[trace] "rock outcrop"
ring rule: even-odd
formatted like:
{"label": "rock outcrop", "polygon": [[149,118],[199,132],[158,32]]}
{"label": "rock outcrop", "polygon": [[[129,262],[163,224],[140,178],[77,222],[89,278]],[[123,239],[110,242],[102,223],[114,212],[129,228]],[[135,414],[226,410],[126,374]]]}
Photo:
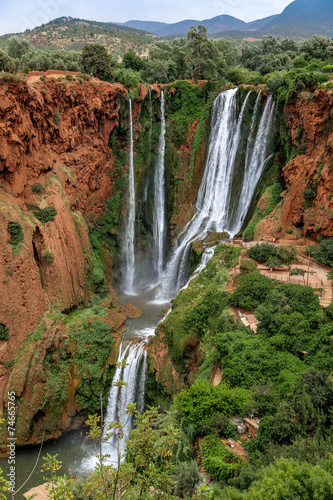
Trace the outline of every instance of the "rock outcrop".
{"label": "rock outcrop", "polygon": [[331,237],[333,233],[333,202],[331,198],[333,190],[333,116],[332,112],[333,96],[331,89],[319,89],[313,93],[305,92],[299,94],[297,99],[287,106],[284,111],[284,117],[280,118],[285,124],[285,128],[290,138],[289,152],[294,158],[285,166],[282,172],[282,178],[287,190],[282,193],[283,203],[257,226],[255,237],[272,236],[284,237],[287,231],[295,236],[297,227],[303,229],[304,236],[310,236],[315,238],[320,234],[326,237]]}

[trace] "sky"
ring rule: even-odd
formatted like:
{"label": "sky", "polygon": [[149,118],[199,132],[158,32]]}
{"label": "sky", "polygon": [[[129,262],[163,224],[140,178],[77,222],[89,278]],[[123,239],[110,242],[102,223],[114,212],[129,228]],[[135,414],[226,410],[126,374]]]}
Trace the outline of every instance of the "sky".
{"label": "sky", "polygon": [[125,22],[129,20],[142,20],[159,21],[171,23],[187,19],[204,20],[223,14],[231,15],[247,22],[280,13],[292,0],[174,0],[161,1],[155,0],[26,0],[0,0],[0,35],[8,33],[21,32],[28,28],[33,28],[61,16],[69,16],[91,20],[95,20],[107,22]]}

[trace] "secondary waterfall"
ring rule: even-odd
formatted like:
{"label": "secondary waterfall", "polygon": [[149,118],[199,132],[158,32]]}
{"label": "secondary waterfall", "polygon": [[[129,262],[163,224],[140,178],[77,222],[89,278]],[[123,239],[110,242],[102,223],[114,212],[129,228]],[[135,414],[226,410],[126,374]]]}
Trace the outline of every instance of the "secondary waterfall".
{"label": "secondary waterfall", "polygon": [[[104,431],[104,435],[108,433],[107,424],[111,422],[118,421],[122,424],[126,424],[124,428],[124,438],[120,440],[120,454],[123,455],[126,447],[126,441],[129,437],[133,418],[126,415],[126,407],[128,403],[137,402],[137,410],[142,413],[144,404],[144,388],[147,365],[146,340],[136,343],[129,341],[122,342],[119,351],[118,362],[126,360],[127,364],[125,368],[117,367],[113,380],[113,384],[121,378],[126,384],[121,389],[121,394],[119,387],[112,385],[110,391],[105,421],[107,426]],[[110,456],[110,460],[114,465],[117,461],[117,453],[115,448],[106,442],[103,446],[103,453],[108,453]],[[109,440],[114,446],[116,443],[116,434]]]}
{"label": "secondary waterfall", "polygon": [[[161,288],[158,293],[157,299],[173,298],[186,282],[188,277],[188,264],[192,241],[203,239],[212,231],[219,232],[228,231],[232,236],[240,230],[250,204],[259,179],[265,165],[267,146],[270,128],[274,110],[274,104],[271,96],[267,101],[254,142],[253,151],[248,153],[244,172],[241,193],[237,208],[238,221],[235,225],[231,222],[229,213],[231,192],[234,180],[234,167],[242,136],[242,127],[244,114],[250,93],[247,94],[238,117],[236,111],[236,97],[237,89],[232,89],[221,93],[215,100],[212,108],[211,127],[206,165],[204,173],[199,190],[196,205],[198,211],[179,236],[173,255],[165,270],[162,280]],[[257,109],[253,114],[250,135],[254,134]],[[248,140],[248,148],[251,148],[251,140]]]}
{"label": "secondary waterfall", "polygon": [[158,160],[156,167],[154,178],[154,198],[153,221],[153,250],[155,271],[157,282],[159,282],[162,275],[164,263],[165,225],[165,135],[166,129],[164,107],[164,93],[161,89],[161,130],[159,139],[158,154]]}
{"label": "secondary waterfall", "polygon": [[134,244],[135,226],[134,228],[135,216],[135,195],[134,172],[133,136],[132,105],[132,99],[129,100],[130,124],[130,142],[129,165],[129,178],[128,195],[127,218],[125,230],[125,238],[123,252],[125,259],[123,286],[126,293],[130,294],[134,293],[134,283],[135,265]]}

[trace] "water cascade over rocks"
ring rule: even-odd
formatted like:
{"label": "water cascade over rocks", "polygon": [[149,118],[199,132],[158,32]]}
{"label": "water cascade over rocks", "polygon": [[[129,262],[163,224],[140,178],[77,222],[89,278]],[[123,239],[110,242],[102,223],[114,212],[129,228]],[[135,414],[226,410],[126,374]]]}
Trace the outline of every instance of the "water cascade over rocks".
{"label": "water cascade over rocks", "polygon": [[[119,349],[118,362],[126,360],[126,364],[125,368],[117,367],[110,391],[105,421],[107,423],[119,421],[124,425],[124,438],[120,440],[120,454],[124,455],[126,445],[126,441],[129,437],[133,418],[126,415],[126,407],[128,403],[137,402],[137,411],[142,412],[144,404],[144,394],[145,378],[147,366],[147,353],[145,348],[148,340],[144,339],[137,343],[129,341],[122,341]],[[106,443],[103,448],[103,453],[109,454],[111,463],[115,465],[117,461],[117,452],[115,448],[117,438],[115,434],[110,440],[110,444]],[[121,388],[114,385],[120,378],[127,384]],[[107,426],[103,434],[108,434]]]}
{"label": "water cascade over rocks", "polygon": [[165,235],[166,226],[165,221],[166,217],[165,212],[165,137],[166,129],[164,109],[164,93],[161,89],[161,129],[158,148],[158,161],[156,167],[154,178],[154,199],[153,222],[153,248],[155,271],[157,282],[160,282],[163,270],[164,260]]}
{"label": "water cascade over rocks", "polygon": [[[188,265],[192,241],[203,239],[212,231],[219,232],[228,231],[232,236],[241,230],[257,185],[266,164],[269,135],[274,112],[274,103],[272,97],[268,98],[259,121],[261,92],[257,97],[247,139],[241,179],[236,178],[235,167],[239,151],[243,147],[242,140],[244,116],[250,93],[246,97],[237,117],[236,88],[220,93],[214,102],[211,117],[211,127],[206,164],[196,202],[197,212],[187,225],[179,237],[171,259],[163,272],[165,245],[166,220],[165,211],[165,135],[164,94],[161,90],[161,128],[158,150],[158,160],[154,175],[153,250],[155,276],[161,283],[158,300],[165,303],[175,296],[180,289],[188,287]],[[121,452],[123,456],[132,425],[132,419],[127,419],[126,408],[127,403],[137,402],[137,409],[142,412],[144,404],[144,392],[147,363],[146,347],[149,335],[153,335],[155,324],[141,334],[140,330],[134,331],[137,341],[123,339],[119,351],[118,361],[127,360],[127,367],[117,368],[110,391],[106,417],[106,423],[120,419],[121,423],[127,421],[124,431],[125,437],[121,442]],[[133,293],[135,268],[134,245],[135,194],[134,187],[132,104],[130,100],[130,160],[129,195],[125,244],[123,249],[126,263],[124,275],[125,293]],[[199,274],[214,254],[214,248],[205,247],[201,262],[190,279]],[[239,183],[235,210],[230,210],[232,190],[235,182]],[[110,445],[105,444],[103,453],[109,453],[112,461],[116,461],[117,455],[115,449]],[[126,384],[121,390],[113,384],[121,377]]]}
{"label": "water cascade over rocks", "polygon": [[[274,104],[271,96],[267,101],[255,139],[247,143],[246,163],[243,176],[241,194],[238,198],[237,214],[238,220],[234,224],[230,219],[230,212],[229,208],[234,177],[234,169],[239,147],[241,143],[243,118],[250,93],[247,94],[238,117],[236,111],[236,97],[237,89],[232,89],[221,93],[214,101],[211,119],[211,131],[209,142],[207,159],[204,173],[199,190],[196,204],[197,212],[185,228],[179,237],[173,255],[166,268],[161,281],[161,286],[157,298],[163,300],[174,297],[187,281],[188,277],[188,265],[192,241],[203,239],[212,231],[219,232],[227,231],[232,237],[240,230],[266,162],[266,156],[270,127],[274,110]],[[258,107],[253,114],[250,135],[255,133],[255,123]]]}
{"label": "water cascade over rocks", "polygon": [[130,122],[130,142],[129,165],[129,176],[128,199],[127,218],[125,232],[125,238],[122,251],[125,261],[123,283],[124,291],[129,295],[134,293],[135,258],[134,252],[135,220],[135,195],[134,172],[133,134],[132,107],[132,99],[129,100]]}

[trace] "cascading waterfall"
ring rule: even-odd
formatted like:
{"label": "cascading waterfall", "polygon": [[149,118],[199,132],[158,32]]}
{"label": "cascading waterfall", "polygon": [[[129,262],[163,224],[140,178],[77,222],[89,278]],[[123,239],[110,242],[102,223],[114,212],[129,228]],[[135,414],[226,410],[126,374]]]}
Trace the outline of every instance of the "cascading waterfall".
{"label": "cascading waterfall", "polygon": [[[236,88],[221,93],[214,102],[212,111],[211,128],[206,166],[197,198],[197,212],[179,237],[178,245],[162,277],[162,285],[160,297],[164,302],[175,295],[187,281],[188,260],[192,242],[206,237],[210,231],[221,232],[225,230],[232,233],[232,228],[229,219],[229,208],[232,185],[234,178],[234,167],[241,142],[243,117],[250,93],[246,97],[238,117],[236,111]],[[122,341],[120,348],[118,361],[127,360],[127,367],[117,368],[110,391],[108,407],[105,422],[109,422],[118,420],[122,423],[127,420],[126,405],[130,402],[137,402],[138,411],[143,411],[145,377],[147,366],[146,353],[147,337],[153,333],[152,328],[143,335],[139,335],[141,342]],[[255,105],[246,149],[243,182],[240,197],[245,199],[240,201],[237,207],[237,215],[240,221],[235,225],[235,229],[240,228],[251,202],[258,181],[263,171],[266,161],[266,153],[270,127],[274,111],[274,103],[271,97],[268,98],[258,127],[255,122],[258,118],[260,93]],[[155,255],[157,267],[162,273],[163,265],[163,251],[165,226],[164,168],[165,138],[164,96],[161,92],[161,112],[162,120],[159,147],[159,159],[154,178],[155,196],[154,223],[154,241],[157,250]],[[201,262],[190,279],[197,275],[203,270],[214,253],[214,247],[208,247],[204,250]],[[125,454],[126,443],[132,427],[132,419],[128,419],[124,431],[125,435],[120,444],[120,453]],[[116,462],[117,454],[112,446],[105,444],[103,453],[110,453],[111,461]],[[120,407],[120,388],[113,385],[121,376],[126,385],[121,388],[121,410]],[[133,168],[133,133],[131,129],[131,157],[130,164]],[[134,207],[134,174],[133,176],[133,209]],[[134,257],[133,259],[132,286],[134,273]],[[133,214],[133,235],[134,239],[134,212]],[[112,443],[116,442],[115,436]]]}
{"label": "cascading waterfall", "polygon": [[[126,441],[129,437],[133,419],[126,414],[126,407],[128,403],[137,402],[137,409],[142,413],[144,404],[144,389],[147,364],[146,340],[145,339],[138,343],[134,343],[130,341],[122,341],[119,349],[118,362],[126,360],[126,364],[125,368],[117,367],[110,390],[108,403],[105,420],[104,438],[108,432],[107,427],[108,423],[118,421],[124,425],[124,438],[120,440],[120,454],[124,455],[126,445]],[[109,459],[113,465],[117,462],[117,451],[111,444],[105,443],[103,446],[103,452],[110,455]],[[113,384],[121,378],[126,384],[121,389]],[[116,433],[108,442],[116,446]]]}
{"label": "cascading waterfall", "polygon": [[275,106],[272,96],[269,96],[260,122],[254,145],[251,142],[251,135],[254,136],[254,124],[256,119],[257,103],[256,103],[252,121],[252,124],[247,148],[244,172],[244,178],[241,193],[239,197],[237,210],[234,218],[235,222],[232,227],[232,231],[235,235],[240,231],[242,227],[250,206],[256,187],[270,156],[266,159],[267,144],[270,133],[270,126],[272,122]]}
{"label": "cascading waterfall", "polygon": [[[158,299],[172,298],[186,283],[188,275],[188,264],[192,241],[203,239],[212,231],[221,232],[226,230],[233,236],[242,227],[239,225],[234,228],[229,220],[229,206],[234,174],[234,166],[242,134],[242,124],[245,110],[250,93],[247,94],[238,118],[236,120],[236,98],[237,88],[220,93],[213,105],[211,123],[211,130],[206,165],[199,191],[196,204],[198,211],[186,227],[178,239],[178,245],[163,275],[161,287],[157,295]],[[254,143],[252,155],[249,151],[241,195],[248,197],[236,209],[242,222],[245,217],[253,196],[256,186],[264,167],[270,126],[274,110],[274,104],[271,96],[267,101]],[[257,118],[253,115],[252,122]]]}
{"label": "cascading waterfall", "polygon": [[156,167],[154,178],[154,206],[153,213],[154,217],[153,222],[153,248],[155,271],[157,282],[159,282],[161,278],[163,270],[164,260],[165,228],[165,136],[166,130],[164,108],[164,93],[161,89],[161,130],[159,139],[158,154],[158,161]]}
{"label": "cascading waterfall", "polygon": [[135,219],[135,195],[134,172],[133,136],[132,107],[132,99],[129,100],[130,122],[130,143],[129,166],[129,176],[128,199],[127,218],[125,232],[125,238],[123,252],[125,258],[124,275],[124,289],[127,294],[134,294],[134,287],[135,261],[134,248],[134,241],[135,229],[134,225]]}

